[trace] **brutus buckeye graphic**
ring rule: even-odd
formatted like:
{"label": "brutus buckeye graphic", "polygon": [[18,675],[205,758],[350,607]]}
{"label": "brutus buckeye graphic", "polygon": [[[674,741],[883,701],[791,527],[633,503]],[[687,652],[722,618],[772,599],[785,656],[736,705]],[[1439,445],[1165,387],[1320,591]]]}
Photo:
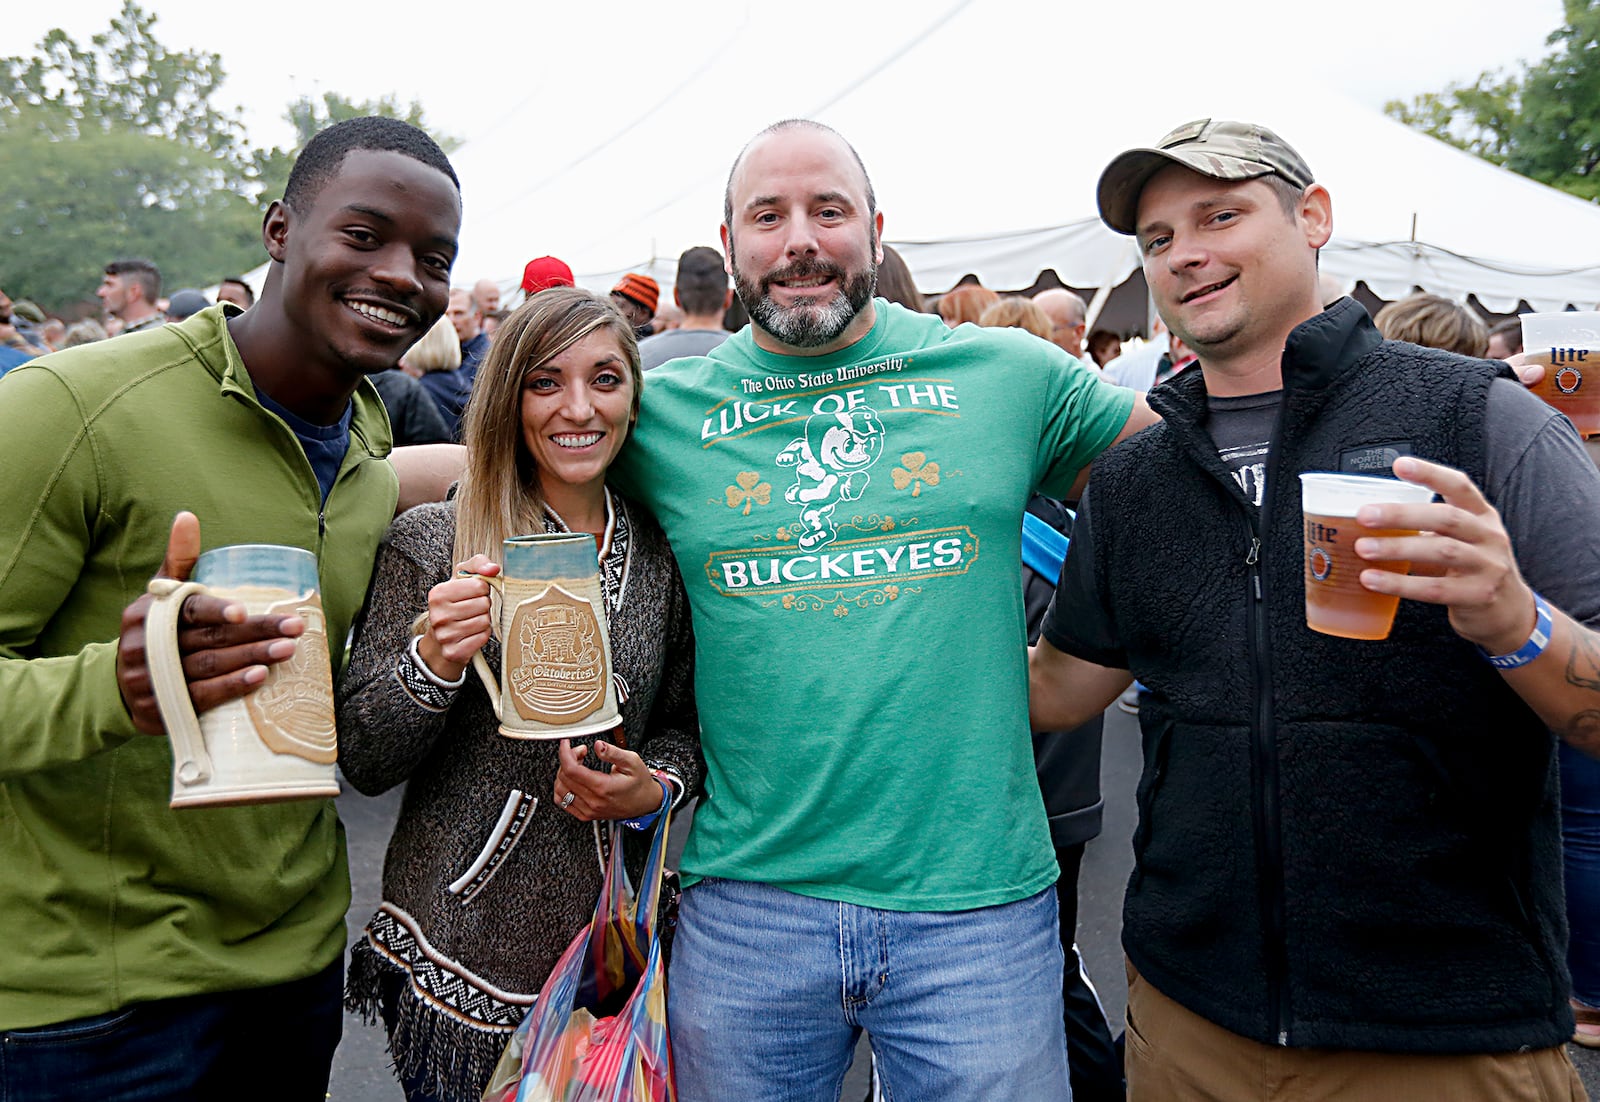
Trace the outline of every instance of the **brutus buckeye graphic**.
{"label": "brutus buckeye graphic", "polygon": [[790,443],[776,457],[777,465],[795,468],[796,482],[785,491],[786,501],[801,506],[799,548],[807,551],[831,543],[838,537],[832,517],[837,503],[859,499],[869,483],[868,470],[877,462],[884,445],[884,428],[877,412],[866,406],[849,410],[814,414],[807,419],[803,436]]}

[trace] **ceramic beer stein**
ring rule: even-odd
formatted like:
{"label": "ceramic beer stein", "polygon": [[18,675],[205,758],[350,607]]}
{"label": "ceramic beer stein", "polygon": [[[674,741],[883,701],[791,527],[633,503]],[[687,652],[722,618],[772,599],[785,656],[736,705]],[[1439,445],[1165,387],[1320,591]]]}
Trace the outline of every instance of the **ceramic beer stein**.
{"label": "ceramic beer stein", "polygon": [[[334,771],[336,744],[330,659],[315,556],[304,549],[272,545],[240,545],[216,549],[200,555],[189,583],[157,577],[148,586],[154,598],[146,624],[148,660],[157,703],[173,747],[174,767],[171,807],[265,803],[288,799],[338,796]],[[178,614],[185,599],[196,592],[243,603],[249,614],[294,614],[307,625],[291,658],[268,667],[267,679],[244,697],[195,716],[177,647]]]}
{"label": "ceramic beer stein", "polygon": [[502,734],[518,739],[556,739],[582,736],[612,729],[621,721],[613,678],[606,608],[599,575],[596,539],[586,533],[551,533],[512,537],[503,542],[500,576],[485,578],[499,597],[493,628],[501,644],[501,669],[498,679],[480,652],[471,660],[493,703]]}

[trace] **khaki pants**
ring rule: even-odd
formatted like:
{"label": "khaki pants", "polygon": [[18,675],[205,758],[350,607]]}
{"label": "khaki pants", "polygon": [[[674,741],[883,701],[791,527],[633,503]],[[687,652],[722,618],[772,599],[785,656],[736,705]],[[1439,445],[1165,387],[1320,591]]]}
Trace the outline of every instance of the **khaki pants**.
{"label": "khaki pants", "polygon": [[1129,1102],[1379,1102],[1587,1102],[1588,1097],[1563,1046],[1531,1052],[1458,1056],[1397,1054],[1272,1047],[1238,1036],[1185,1009],[1144,981],[1130,963],[1126,1040],[1126,1068]]}

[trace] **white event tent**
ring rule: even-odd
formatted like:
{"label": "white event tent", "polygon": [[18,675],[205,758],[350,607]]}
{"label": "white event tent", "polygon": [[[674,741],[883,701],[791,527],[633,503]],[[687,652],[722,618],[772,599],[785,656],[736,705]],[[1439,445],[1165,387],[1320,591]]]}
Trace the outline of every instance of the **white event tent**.
{"label": "white event tent", "polygon": [[[604,291],[626,270],[647,272],[669,287],[679,252],[695,244],[716,244],[725,176],[742,143],[766,124],[787,116],[808,116],[832,124],[854,143],[871,173],[889,242],[901,250],[924,292],[943,291],[969,272],[996,288],[1027,287],[1047,268],[1071,286],[1110,288],[1138,266],[1132,244],[1097,221],[1093,187],[1104,164],[1125,147],[1148,144],[1179,122],[1207,116],[1243,118],[1269,125],[1297,147],[1334,198],[1335,239],[1323,252],[1322,267],[1349,287],[1361,279],[1381,298],[1401,297],[1415,286],[1510,313],[1521,299],[1540,309],[1600,304],[1600,209],[1425,137],[1325,86],[1311,66],[1298,73],[1271,59],[1295,56],[1263,40],[1232,42],[1202,22],[1164,25],[1148,60],[1136,11],[1012,0],[958,0],[948,10],[854,5],[845,26],[821,26],[784,5],[751,5],[738,20],[708,16],[693,43],[641,73],[613,64],[605,86],[555,94],[538,83],[452,156],[463,185],[465,213],[456,284],[490,277],[510,291],[528,258],[551,253],[571,263],[583,285]],[[1280,34],[1293,39],[1297,21],[1285,19]]]}

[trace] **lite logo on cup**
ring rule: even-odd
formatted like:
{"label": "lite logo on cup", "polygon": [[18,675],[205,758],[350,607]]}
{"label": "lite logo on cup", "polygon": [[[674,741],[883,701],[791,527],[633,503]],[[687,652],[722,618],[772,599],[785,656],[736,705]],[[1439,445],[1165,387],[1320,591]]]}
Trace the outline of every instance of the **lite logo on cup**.
{"label": "lite logo on cup", "polygon": [[1394,537],[1416,535],[1416,530],[1364,528],[1353,519],[1361,505],[1386,502],[1425,503],[1433,498],[1431,489],[1391,478],[1337,473],[1313,472],[1301,474],[1305,556],[1305,602],[1308,627],[1320,633],[1353,639],[1378,640],[1389,636],[1399,598],[1369,591],[1359,583],[1362,570],[1372,568],[1407,573],[1408,561],[1365,561],[1354,552],[1354,542],[1361,537]]}
{"label": "lite logo on cup", "polygon": [[1320,544],[1337,539],[1338,529],[1328,527],[1316,521],[1307,520],[1305,536],[1308,548],[1308,565],[1315,581],[1325,581],[1333,569],[1333,559],[1328,550]]}
{"label": "lite logo on cup", "polygon": [[1595,354],[1600,362],[1600,312],[1525,313],[1521,318],[1528,363],[1543,365],[1546,369],[1543,379],[1532,387],[1534,393],[1568,417],[1580,434],[1586,437],[1600,434],[1600,390],[1585,385],[1589,354]]}

